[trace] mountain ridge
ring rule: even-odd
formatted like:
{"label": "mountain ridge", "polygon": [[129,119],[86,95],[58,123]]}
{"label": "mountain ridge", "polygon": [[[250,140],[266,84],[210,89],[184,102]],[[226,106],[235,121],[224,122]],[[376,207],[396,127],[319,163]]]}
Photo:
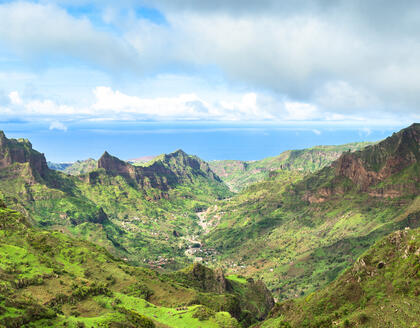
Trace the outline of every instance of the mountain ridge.
{"label": "mountain ridge", "polygon": [[339,157],[344,152],[349,150],[354,151],[361,149],[366,146],[375,144],[371,142],[356,142],[342,145],[320,146],[297,150],[287,150],[276,156],[254,161],[224,160],[209,162],[210,167],[218,174],[233,191],[239,191],[254,183],[261,181],[269,177],[270,172],[278,170],[298,171],[308,173],[312,173],[328,165]]}
{"label": "mountain ridge", "polygon": [[[352,153],[345,153],[331,165],[311,174],[306,175],[302,172],[281,170],[272,174],[268,179],[250,186],[209,213],[206,220],[217,223],[203,239],[203,243],[208,247],[213,247],[221,254],[218,259],[226,268],[228,273],[263,278],[270,289],[280,298],[295,298],[301,293],[307,294],[332,280],[350,263],[377,239],[386,234],[406,226],[417,227],[420,221],[419,203],[420,173],[418,157],[409,155],[420,147],[417,137],[412,137],[418,133],[419,125],[415,124],[368,149]],[[406,135],[410,136],[414,140],[407,149],[403,147],[404,153],[395,153],[397,157],[407,155],[408,161],[402,161],[395,171],[365,188],[364,175],[357,170],[355,182],[335,168],[345,164],[342,158],[372,158],[365,155],[373,150],[382,153],[384,158],[392,158],[396,148],[389,148],[388,144],[402,145],[401,138]],[[361,178],[362,185],[356,184]],[[392,194],[386,191],[393,190]],[[338,247],[339,253],[335,253]]]}

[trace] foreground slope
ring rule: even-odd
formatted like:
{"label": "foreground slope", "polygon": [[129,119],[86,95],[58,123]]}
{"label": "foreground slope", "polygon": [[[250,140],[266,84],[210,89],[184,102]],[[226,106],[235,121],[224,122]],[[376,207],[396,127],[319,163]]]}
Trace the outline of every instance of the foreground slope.
{"label": "foreground slope", "polygon": [[287,327],[315,327],[319,328],[335,326],[346,327],[420,327],[420,229],[410,230],[405,229],[397,231],[380,240],[357,260],[355,264],[340,275],[338,279],[321,290],[306,297],[277,304],[270,315],[269,319],[258,327],[262,328]]}
{"label": "foreground slope", "polygon": [[26,140],[7,139],[2,132],[0,138],[0,192],[9,206],[24,213],[40,226],[56,230],[94,242],[105,247],[110,251],[135,263],[143,263],[161,267],[178,268],[189,261],[184,254],[190,243],[187,235],[200,231],[196,212],[201,211],[218,200],[230,195],[228,188],[210,169],[205,162],[180,150],[168,155],[162,155],[149,166],[136,167],[106,153],[100,158],[95,169],[77,176],[66,175],[48,168],[44,155],[32,149],[30,142]]}
{"label": "foreground slope", "polygon": [[273,305],[271,295],[260,282],[240,284],[225,278],[222,272],[217,273],[196,264],[191,271],[187,270],[171,275],[163,275],[148,269],[132,267],[123,262],[112,257],[103,249],[91,243],[72,239],[61,233],[32,228],[26,218],[19,213],[7,208],[0,201],[0,327],[110,327],[233,327],[247,326],[265,317]]}
{"label": "foreground slope", "polygon": [[311,173],[331,164],[334,160],[338,159],[343,152],[360,150],[367,146],[373,144],[368,142],[358,142],[341,145],[333,146],[318,146],[307,149],[286,151],[277,156],[255,161],[225,160],[215,161],[208,162],[211,168],[233,191],[239,191],[252,184],[263,180],[267,178],[271,172],[279,170],[304,172]]}
{"label": "foreground slope", "polygon": [[347,152],[331,165],[309,176],[297,173],[293,177],[283,171],[273,173],[268,180],[252,185],[208,215],[207,220],[211,221],[217,216],[219,224],[203,239],[207,247],[214,247],[220,254],[219,259],[230,272],[263,278],[273,292],[281,299],[293,297],[312,292],[331,281],[381,236],[406,226],[415,227],[419,225],[420,215],[420,169],[419,165],[420,151],[420,124],[414,124],[383,141],[356,152]]}

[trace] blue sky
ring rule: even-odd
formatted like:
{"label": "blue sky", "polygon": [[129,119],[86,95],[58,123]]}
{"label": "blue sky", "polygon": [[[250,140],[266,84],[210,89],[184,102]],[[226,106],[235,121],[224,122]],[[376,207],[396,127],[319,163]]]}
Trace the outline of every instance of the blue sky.
{"label": "blue sky", "polygon": [[[68,161],[98,155],[104,149],[114,150],[123,158],[160,153],[182,148],[208,159],[232,158],[255,159],[276,154],[290,148],[300,148],[322,143],[334,144],[363,139],[377,140],[420,119],[420,4],[416,1],[395,2],[337,1],[214,0],[210,1],[178,0],[133,1],[40,0],[36,1],[0,1],[0,126],[8,135],[29,137],[37,147],[54,161]],[[138,151],[131,141],[143,145]]]}

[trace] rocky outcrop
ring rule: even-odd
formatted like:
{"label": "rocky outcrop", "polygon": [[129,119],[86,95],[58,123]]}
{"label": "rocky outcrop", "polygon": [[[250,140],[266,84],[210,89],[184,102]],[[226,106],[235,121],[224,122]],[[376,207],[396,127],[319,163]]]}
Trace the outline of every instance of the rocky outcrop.
{"label": "rocky outcrop", "polygon": [[103,168],[108,173],[114,175],[120,175],[129,178],[135,179],[136,173],[135,167],[121,160],[116,157],[112,156],[106,151],[105,151],[98,161],[98,168]]}
{"label": "rocky outcrop", "polygon": [[342,176],[348,178],[362,190],[365,191],[371,186],[383,180],[417,162],[420,158],[420,124],[415,124],[394,134],[376,145],[370,146],[363,150],[353,153],[344,153],[333,165],[336,176]]}
{"label": "rocky outcrop", "polygon": [[254,313],[258,313],[258,320],[262,320],[268,315],[269,311],[273,308],[275,303],[273,297],[271,293],[266,286],[263,281],[259,280],[255,281],[251,278],[247,280],[247,284],[246,293],[245,297],[249,299],[253,299],[255,304],[260,305],[257,307],[249,307],[246,309]]}
{"label": "rocky outcrop", "polygon": [[32,148],[32,144],[26,139],[7,139],[3,131],[0,131],[0,169],[8,167],[16,163],[22,163],[20,164],[28,163],[30,170],[32,174],[35,179],[40,177],[45,178],[49,170],[47,164],[44,154],[38,152]]}
{"label": "rocky outcrop", "polygon": [[225,277],[223,272],[220,268],[213,270],[202,265],[196,262],[189,273],[190,279],[195,282],[200,289],[206,292],[212,292],[220,294],[224,293],[232,288],[231,287]]}
{"label": "rocky outcrop", "polygon": [[197,177],[201,177],[222,183],[220,179],[210,168],[208,164],[197,157],[188,155],[181,150],[177,150],[176,152],[159,156],[154,162],[147,166],[135,166],[121,160],[116,157],[112,156],[106,151],[98,161],[98,168],[102,168],[109,174],[122,176],[136,184],[141,188],[154,188],[166,191],[178,184],[187,183],[192,183]]}
{"label": "rocky outcrop", "polygon": [[[311,203],[321,203],[337,195],[341,195],[354,188],[358,191],[366,193],[372,197],[385,198],[394,198],[406,195],[415,195],[419,193],[420,176],[417,174],[420,156],[420,124],[414,124],[378,143],[367,147],[360,151],[343,153],[331,166],[319,171],[313,176],[304,180],[302,184],[304,192],[302,199]],[[404,171],[405,177],[393,178]]]}

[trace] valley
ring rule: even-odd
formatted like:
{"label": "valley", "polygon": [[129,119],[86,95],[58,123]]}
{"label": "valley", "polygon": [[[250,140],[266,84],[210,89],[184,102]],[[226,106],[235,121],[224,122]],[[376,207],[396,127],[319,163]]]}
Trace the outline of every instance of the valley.
{"label": "valley", "polygon": [[[420,221],[420,124],[414,124],[377,143],[356,143],[337,146],[319,146],[309,149],[285,152],[276,157],[253,162],[228,161],[206,162],[181,150],[135,161],[123,161],[105,151],[100,158],[63,164],[51,163],[25,139],[9,139],[0,132],[0,279],[0,327],[42,327],[49,325],[60,327],[224,327],[329,327],[333,325],[376,326],[376,322],[395,324],[413,321],[420,306],[416,299],[419,279],[418,244]],[[397,307],[404,315],[377,319],[379,308],[391,311],[386,301],[389,297],[399,301]],[[357,288],[360,294],[356,300],[347,293],[337,295],[335,286]],[[408,254],[400,261],[394,254],[393,246]],[[402,233],[398,245],[387,242]],[[337,303],[336,307],[324,305],[327,299]],[[382,262],[386,263],[385,271],[376,270]],[[404,268],[399,278],[398,267]]]}

